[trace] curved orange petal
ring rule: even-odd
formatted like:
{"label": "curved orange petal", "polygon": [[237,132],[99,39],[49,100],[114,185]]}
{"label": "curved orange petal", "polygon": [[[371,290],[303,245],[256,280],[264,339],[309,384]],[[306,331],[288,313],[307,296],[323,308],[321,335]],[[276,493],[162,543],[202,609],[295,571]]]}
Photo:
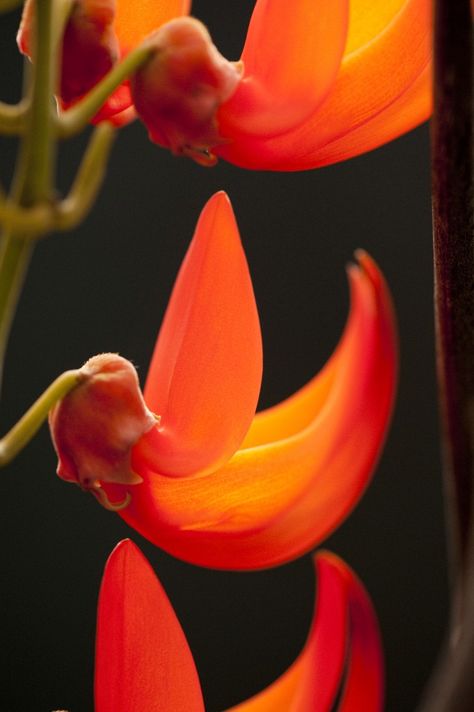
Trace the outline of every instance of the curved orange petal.
{"label": "curved orange petal", "polygon": [[[348,513],[361,495],[370,478],[382,446],[391,411],[395,387],[397,358],[395,329],[390,298],[380,272],[367,255],[359,254],[360,266],[352,266],[349,271],[352,293],[351,313],[342,339],[329,370],[334,369],[330,382],[324,385],[324,405],[317,396],[313,400],[304,389],[291,405],[283,404],[277,434],[281,439],[239,450],[229,462],[218,471],[205,477],[174,479],[160,476],[143,469],[139,471],[145,482],[133,488],[131,504],[119,514],[132,526],[160,547],[179,557],[197,564],[218,568],[247,569],[276,565],[300,555],[323,539]],[[294,434],[292,424],[283,422],[297,411],[302,428]],[[318,379],[309,389],[322,387]],[[123,499],[123,489],[117,495]]]}
{"label": "curved orange petal", "polygon": [[[216,148],[216,153],[226,159],[243,167],[279,170],[296,170],[307,169],[352,157],[395,138],[428,118],[431,110],[431,85],[429,75],[431,56],[431,3],[427,0],[406,0],[402,3],[392,0],[388,4],[381,0],[371,3],[366,0],[358,0],[351,9],[352,16],[356,17],[354,30],[350,20],[348,46],[343,58],[340,70],[327,100],[306,120],[293,130],[268,140],[252,138],[235,130],[232,142]],[[370,39],[370,32],[376,33]]]}
{"label": "curved orange petal", "polygon": [[191,0],[141,0],[137,3],[130,0],[116,0],[116,17],[114,26],[121,50],[123,54],[131,50],[143,40],[146,36],[166,22],[172,19],[189,13],[191,5]]}
{"label": "curved orange petal", "polygon": [[204,712],[204,706],[197,672],[186,639],[166,594],[146,559],[131,541],[122,541],[113,551],[106,565],[99,597],[96,645],[95,684],[95,712],[192,712]]}
{"label": "curved orange petal", "polygon": [[[312,625],[304,648],[292,666],[270,686],[252,698],[232,708],[226,712],[332,712],[344,676],[346,680],[338,712],[378,712],[382,709],[383,689],[383,660],[377,621],[371,602],[360,581],[344,562],[330,552],[322,552],[313,557],[317,574],[318,586]],[[344,667],[347,658],[347,673]]]}
{"label": "curved orange petal", "polygon": [[349,0],[301,0],[297,3],[279,3],[272,0],[257,0],[251,20],[241,59],[244,65],[244,76],[233,96],[223,106],[218,114],[219,130],[222,137],[246,134],[267,137],[289,130],[313,113],[329,92],[338,71],[346,40],[349,9]]}
{"label": "curved orange petal", "polygon": [[194,237],[177,278],[156,345],[145,388],[145,398],[149,407],[161,418],[159,426],[146,435],[134,449],[133,467],[139,471],[145,467],[163,475],[184,476],[214,470],[229,459],[241,444],[250,425],[256,409],[262,374],[262,351],[259,321],[249,272],[230,201],[224,193],[217,193],[207,204],[201,214]]}
{"label": "curved orange petal", "polygon": [[333,565],[338,567],[346,582],[350,628],[349,633],[350,637],[345,686],[336,712],[379,712],[383,711],[384,693],[384,666],[381,640],[375,612],[367,593],[362,585],[347,566],[340,559],[329,553],[324,554],[330,558]]}

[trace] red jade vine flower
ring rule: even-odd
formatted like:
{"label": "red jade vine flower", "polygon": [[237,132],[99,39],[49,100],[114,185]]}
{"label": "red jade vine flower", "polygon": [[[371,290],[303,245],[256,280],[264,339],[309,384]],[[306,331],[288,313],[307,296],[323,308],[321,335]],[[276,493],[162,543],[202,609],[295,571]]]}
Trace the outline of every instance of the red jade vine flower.
{"label": "red jade vine flower", "polygon": [[[95,712],[204,712],[204,704],[196,668],[184,634],[164,590],[147,561],[136,546],[129,541],[122,541],[111,554],[105,568],[99,597],[96,648],[95,683]],[[361,583],[345,563],[331,553],[321,552],[312,557],[319,584],[311,628],[305,646],[291,667],[272,684],[254,697],[232,708],[228,712],[381,712],[383,703],[383,661],[377,621],[369,598]]]}
{"label": "red jade vine flower", "polygon": [[[131,97],[127,82],[111,96],[96,119],[108,118],[121,124],[133,114],[132,104],[148,128],[151,140],[179,154],[185,154],[206,165],[214,164],[218,156],[243,167],[255,169],[290,170],[308,169],[350,158],[393,139],[427,119],[431,110],[431,0],[299,0],[293,3],[257,0],[239,63],[229,62],[219,55],[204,27],[194,20],[176,18],[172,29],[163,24],[190,11],[190,3],[183,0],[164,0],[156,3],[127,0],[77,0],[64,39],[60,94],[66,105],[90,89],[118,58],[145,39],[156,49],[154,55],[131,79]],[[19,36],[20,49],[29,54],[30,6],[34,0],[28,0]]]}
{"label": "red jade vine flower", "polygon": [[[90,490],[105,503],[121,507],[120,516],[148,539],[179,558],[212,568],[251,569],[280,564],[314,547],[344,519],[362,494],[377,462],[391,413],[395,387],[397,360],[395,327],[389,293],[377,266],[364,252],[357,253],[358,263],[348,267],[352,307],[341,341],[323,370],[298,392],[280,404],[255,415],[262,374],[261,334],[252,286],[230,202],[225,194],[219,192],[206,204],[178,276],[157,341],[144,390],[145,408],[135,379],[130,379],[130,364],[115,354],[97,356],[85,365],[83,382],[56,406],[49,419],[59,459],[59,475]],[[126,384],[120,389],[114,379],[123,371]],[[106,384],[112,375],[115,383],[108,392]]]}

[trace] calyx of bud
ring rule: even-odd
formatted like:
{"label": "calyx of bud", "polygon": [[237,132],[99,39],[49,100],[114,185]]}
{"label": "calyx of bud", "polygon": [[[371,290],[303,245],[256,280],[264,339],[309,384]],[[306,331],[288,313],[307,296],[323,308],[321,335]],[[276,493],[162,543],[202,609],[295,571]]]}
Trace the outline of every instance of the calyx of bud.
{"label": "calyx of bud", "polygon": [[92,492],[103,505],[110,509],[118,509],[128,504],[129,496],[122,502],[111,503],[102,487],[102,483],[112,483],[124,485],[137,485],[143,480],[131,469],[131,452],[133,447],[142,436],[158,423],[156,416],[147,408],[140,389],[136,370],[130,362],[116,354],[105,353],[91,358],[82,367],[83,380],[50,411],[49,422],[53,443],[58,456],[57,474],[64,480],[76,483],[83,489]]}
{"label": "calyx of bud", "polygon": [[213,165],[217,160],[210,149],[223,142],[219,134],[216,115],[219,108],[234,92],[242,76],[242,65],[225,59],[216,49],[206,28],[197,20],[188,17],[172,20],[150,35],[147,41],[156,49],[151,59],[139,69],[131,79],[131,94],[137,113],[148,129],[151,140],[179,155],[187,155],[202,165]]}
{"label": "calyx of bud", "polygon": [[[59,97],[65,107],[76,101],[85,94],[107,74],[119,57],[119,45],[112,26],[115,16],[115,0],[75,0],[64,31],[62,47],[61,68],[59,80]],[[18,45],[22,53],[32,58],[33,53],[32,40],[32,27],[34,20],[34,8],[37,0],[26,0],[17,39]]]}

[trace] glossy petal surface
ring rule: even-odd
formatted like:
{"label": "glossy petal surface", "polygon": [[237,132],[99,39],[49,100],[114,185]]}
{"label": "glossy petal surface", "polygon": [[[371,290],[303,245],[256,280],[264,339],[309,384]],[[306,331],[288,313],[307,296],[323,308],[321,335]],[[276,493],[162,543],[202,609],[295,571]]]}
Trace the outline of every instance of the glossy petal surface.
{"label": "glossy petal surface", "polygon": [[165,592],[147,561],[135,545],[129,541],[123,541],[113,551],[106,565],[99,598],[96,646],[95,712],[204,712],[200,685],[193,659],[183,632]]}
{"label": "glossy petal surface", "polygon": [[346,40],[349,9],[348,0],[301,0],[296,3],[276,2],[272,0],[258,0],[251,19],[241,59],[244,64],[244,77],[235,93],[219,113],[219,125],[223,137],[242,134],[269,136],[288,130],[314,112],[329,92],[339,68]]}
{"label": "glossy petal surface", "polygon": [[311,116],[283,134],[273,137],[251,136],[234,132],[233,141],[216,149],[217,154],[241,166],[258,169],[297,170],[312,168],[352,157],[395,138],[428,118],[431,108],[430,62],[431,58],[431,17],[429,0],[391,0],[387,3],[382,0],[357,0],[351,7],[348,42],[337,77],[326,100]]}
{"label": "glossy petal surface", "polygon": [[151,364],[145,389],[145,398],[148,405],[161,419],[159,428],[149,433],[135,452],[134,465],[138,472],[147,467],[157,473],[177,477],[214,470],[229,459],[242,443],[254,415],[261,383],[262,365],[262,351],[259,321],[249,272],[231,205],[225,193],[217,193],[206,205],[199,220],[194,237],[177,278],[161,329]]}
{"label": "glossy petal surface", "polygon": [[300,555],[323,539],[348,513],[358,500],[369,480],[379,455],[392,408],[397,366],[395,329],[390,298],[380,272],[367,255],[360,254],[360,265],[349,268],[352,306],[345,332],[334,355],[322,373],[292,398],[256,418],[243,447],[219,470],[207,476],[179,479],[161,476],[143,468],[137,470],[144,479],[144,483],[133,488],[132,503],[120,514],[132,526],[160,547],[181,558],[197,564],[218,568],[247,569],[276,565]]}
{"label": "glossy petal surface", "polygon": [[189,13],[191,5],[191,0],[142,0],[138,3],[131,0],[116,0],[117,9],[114,27],[117,35],[122,53],[126,53],[141,42],[146,36],[166,22],[172,19]]}
{"label": "glossy petal surface", "polygon": [[[313,621],[305,647],[291,667],[269,687],[254,697],[232,708],[227,712],[381,712],[383,699],[383,660],[377,622],[370,600],[361,583],[347,565],[334,555],[324,552],[313,557],[318,584]],[[339,705],[334,708],[338,693],[344,683],[344,688]]]}

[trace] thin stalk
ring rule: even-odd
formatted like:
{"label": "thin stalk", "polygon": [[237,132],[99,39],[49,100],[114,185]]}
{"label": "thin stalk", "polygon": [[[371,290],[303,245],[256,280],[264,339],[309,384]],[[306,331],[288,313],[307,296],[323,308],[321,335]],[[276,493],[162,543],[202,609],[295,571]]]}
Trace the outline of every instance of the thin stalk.
{"label": "thin stalk", "polygon": [[23,4],[23,0],[0,0],[0,13],[4,13],[15,9],[21,5]]}
{"label": "thin stalk", "polygon": [[67,138],[83,130],[99,110],[107,99],[119,85],[145,63],[156,50],[146,43],[139,46],[132,51],[119,63],[79,102],[59,116],[57,124],[57,130],[59,138]]}
{"label": "thin stalk", "polygon": [[24,130],[25,124],[25,120],[28,110],[28,102],[24,100],[19,103],[14,105],[6,104],[0,101],[0,133],[6,135],[16,135],[21,134]]}
{"label": "thin stalk", "polygon": [[16,424],[0,441],[0,467],[7,465],[31,440],[47,418],[52,407],[83,380],[84,376],[81,370],[70,370],[60,375],[47,389],[28,410]]}
{"label": "thin stalk", "polygon": [[95,128],[71,189],[67,197],[58,204],[54,217],[54,227],[59,230],[67,230],[71,229],[82,221],[88,212],[96,197],[105,176],[107,165],[107,161],[116,133],[115,128],[110,124],[105,122]]}
{"label": "thin stalk", "polygon": [[[20,155],[15,174],[12,196],[12,200],[21,206],[28,207],[50,201],[52,192],[53,154],[52,99],[55,79],[55,59],[53,51],[53,0],[44,0],[36,3],[34,62],[31,68],[31,85],[30,107],[25,121],[26,125],[20,148]],[[5,351],[11,325],[31,255],[33,242],[20,231],[11,229],[4,233],[0,259],[0,372],[3,365]]]}
{"label": "thin stalk", "polygon": [[435,299],[437,351],[444,453],[444,471],[448,510],[447,515],[450,538],[452,597],[451,626],[447,641],[420,708],[420,712],[471,712],[474,708],[474,677],[471,670],[474,657],[474,251],[473,104],[473,26],[470,0],[435,0],[435,66],[434,79],[435,99],[432,131]]}

